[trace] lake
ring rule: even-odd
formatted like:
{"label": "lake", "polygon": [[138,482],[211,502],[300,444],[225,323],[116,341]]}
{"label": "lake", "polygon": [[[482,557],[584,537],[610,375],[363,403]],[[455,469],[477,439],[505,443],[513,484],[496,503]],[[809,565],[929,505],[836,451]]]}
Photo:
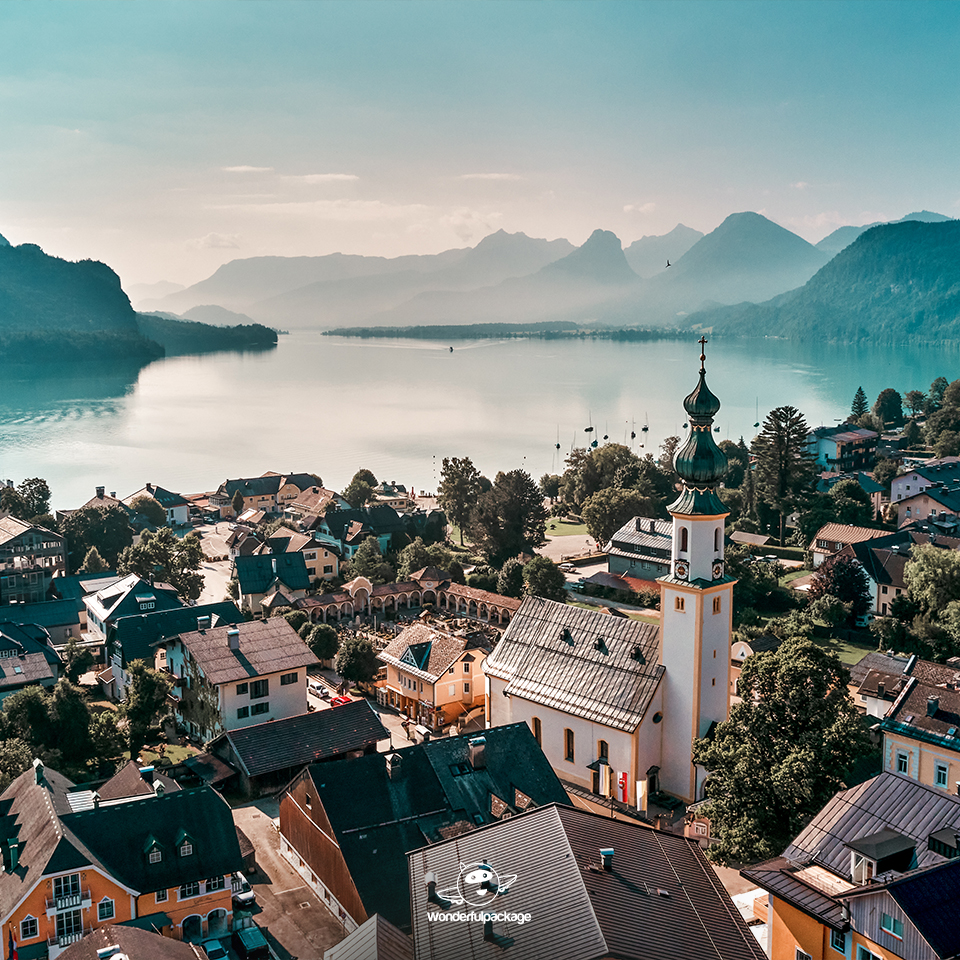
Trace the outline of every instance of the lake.
{"label": "lake", "polygon": [[[382,479],[435,492],[444,456],[469,456],[485,475],[522,466],[535,477],[559,471],[572,444],[583,445],[592,437],[626,443],[633,428],[638,452],[656,452],[665,436],[683,433],[682,398],[696,386],[700,349],[696,339],[633,343],[607,341],[529,340],[455,342],[452,354],[447,342],[337,338],[301,330],[281,338],[277,350],[253,354],[225,353],[164,359],[144,367],[0,367],[0,478],[46,477],[53,491],[53,507],[76,508],[101,485],[123,497],[150,482],[184,493],[215,489],[227,477],[254,476],[269,470],[317,472],[328,486],[341,490],[360,466]],[[708,384],[721,401],[716,439],[751,439],[769,408],[789,404],[801,409],[810,425],[832,424],[846,415],[857,387],[862,385],[871,403],[882,388],[927,390],[936,376],[960,377],[960,351],[957,346],[876,346],[717,339],[707,346]]]}

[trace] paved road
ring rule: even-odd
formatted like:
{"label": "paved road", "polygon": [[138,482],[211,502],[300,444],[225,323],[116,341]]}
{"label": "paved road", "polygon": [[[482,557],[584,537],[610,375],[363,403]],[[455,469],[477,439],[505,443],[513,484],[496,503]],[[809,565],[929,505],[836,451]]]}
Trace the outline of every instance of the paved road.
{"label": "paved road", "polygon": [[196,603],[201,604],[220,602],[226,599],[226,585],[230,577],[230,569],[232,564],[231,560],[211,561],[212,557],[226,556],[228,552],[225,540],[230,531],[227,523],[221,522],[215,525],[205,525],[194,528],[201,536],[201,542],[205,558],[201,571],[204,577],[204,587]]}
{"label": "paved road", "polygon": [[256,847],[258,871],[249,878],[256,895],[260,911],[253,918],[261,928],[280,960],[321,960],[325,951],[343,939],[344,931],[340,923],[281,855],[279,847],[279,837],[272,820],[279,815],[279,800],[263,799],[233,809],[234,820]]}

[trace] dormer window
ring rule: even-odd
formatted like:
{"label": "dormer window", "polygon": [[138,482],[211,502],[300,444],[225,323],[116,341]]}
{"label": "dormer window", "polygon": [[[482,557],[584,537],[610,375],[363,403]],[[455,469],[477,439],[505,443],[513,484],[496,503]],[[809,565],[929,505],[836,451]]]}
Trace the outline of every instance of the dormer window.
{"label": "dormer window", "polygon": [[155,846],[149,851],[148,858],[148,862],[152,864],[160,863],[162,860],[162,852],[159,847]]}
{"label": "dormer window", "polygon": [[870,881],[874,876],[876,872],[876,863],[863,855],[852,851],[851,858],[851,873],[853,882],[862,885]]}
{"label": "dormer window", "polygon": [[177,836],[176,845],[177,850],[180,857],[188,857],[192,855],[194,851],[194,842],[192,837],[186,833],[186,831],[181,829]]}

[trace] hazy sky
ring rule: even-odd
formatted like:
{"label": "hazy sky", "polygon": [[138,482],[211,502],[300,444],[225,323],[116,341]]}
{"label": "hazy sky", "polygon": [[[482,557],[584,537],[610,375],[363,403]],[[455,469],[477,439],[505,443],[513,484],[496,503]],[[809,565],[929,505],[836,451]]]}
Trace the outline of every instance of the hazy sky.
{"label": "hazy sky", "polygon": [[259,255],[430,253],[471,243],[498,228],[580,243],[597,227],[613,230],[625,243],[684,224],[709,232],[733,211],[756,210],[814,242],[841,224],[896,218],[920,208],[960,217],[960,5],[948,2],[534,2],[259,2],[8,2],[0,5],[0,233],[14,243],[33,242],[66,259],[97,258],[114,266],[126,284],[164,280],[192,284],[229,259]]}

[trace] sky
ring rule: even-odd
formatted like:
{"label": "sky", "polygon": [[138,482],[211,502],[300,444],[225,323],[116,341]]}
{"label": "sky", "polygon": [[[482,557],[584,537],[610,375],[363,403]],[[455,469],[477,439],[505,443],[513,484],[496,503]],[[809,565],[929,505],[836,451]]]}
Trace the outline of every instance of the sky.
{"label": "sky", "polygon": [[708,233],[731,213],[754,209],[814,243],[840,225],[895,219],[921,208],[960,217],[960,69],[960,4],[945,2],[794,2],[790,0],[481,2],[349,2],[302,0],[82,2],[7,0],[0,5],[0,231],[12,243],[32,242],[65,259],[103,259],[130,284],[200,281],[228,260],[263,255],[322,255],[337,251],[390,257],[472,245],[497,229],[581,244],[596,227],[614,231],[626,245],[641,236],[665,234],[679,222]]}

